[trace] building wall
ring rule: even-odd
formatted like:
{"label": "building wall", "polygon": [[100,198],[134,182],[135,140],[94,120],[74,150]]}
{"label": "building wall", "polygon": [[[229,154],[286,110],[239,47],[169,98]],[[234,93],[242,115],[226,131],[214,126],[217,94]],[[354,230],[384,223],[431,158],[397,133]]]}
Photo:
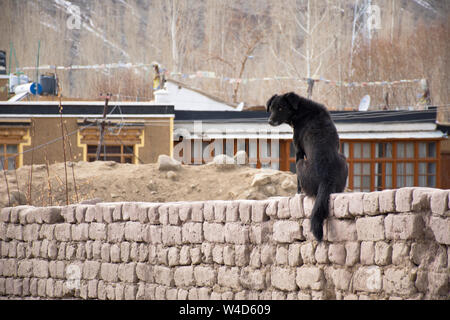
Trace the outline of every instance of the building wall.
{"label": "building wall", "polygon": [[[64,161],[64,157],[62,139],[42,147],[31,152],[27,152],[26,151],[49,142],[62,136],[59,117],[55,117],[53,118],[32,118],[32,125],[30,130],[31,142],[30,146],[24,146],[23,163],[24,165],[37,164],[45,164],[45,156],[47,156],[49,163],[62,162]],[[77,147],[77,134],[70,135],[69,139],[74,157],[77,156],[77,161],[82,159],[82,148]],[[77,120],[76,118],[63,118],[64,123],[67,128],[68,133],[74,132],[78,129]],[[66,154],[67,160],[70,160],[70,153],[69,146],[66,144]]]}
{"label": "building wall", "polygon": [[2,209],[0,216],[0,296],[6,298],[58,299],[62,298],[97,299],[362,299],[449,299],[450,218],[449,197],[450,191],[424,188],[403,188],[370,193],[354,193],[332,194],[330,200],[331,214],[324,225],[324,240],[320,243],[314,240],[309,230],[313,199],[299,195],[292,197],[279,197],[261,201],[247,200],[168,203],[104,203],[40,208],[23,206]]}
{"label": "building wall", "polygon": [[148,122],[145,127],[144,134],[144,145],[139,148],[139,158],[145,163],[155,163],[157,160],[159,155],[163,154],[171,156],[171,154],[173,147],[173,140],[172,136],[173,128],[173,118],[156,118],[154,119],[148,119],[147,118]]}

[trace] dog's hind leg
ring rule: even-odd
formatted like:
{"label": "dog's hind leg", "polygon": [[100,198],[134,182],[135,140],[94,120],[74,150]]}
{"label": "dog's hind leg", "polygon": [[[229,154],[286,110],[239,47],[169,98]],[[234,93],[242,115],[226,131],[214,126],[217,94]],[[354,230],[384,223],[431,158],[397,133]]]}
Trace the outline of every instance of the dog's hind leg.
{"label": "dog's hind leg", "polygon": [[297,193],[301,193],[302,189],[301,185],[301,181],[300,177],[301,177],[303,173],[302,173],[304,165],[304,158],[305,154],[304,154],[303,150],[299,149],[301,150],[297,150],[296,155],[296,164],[297,184]]}

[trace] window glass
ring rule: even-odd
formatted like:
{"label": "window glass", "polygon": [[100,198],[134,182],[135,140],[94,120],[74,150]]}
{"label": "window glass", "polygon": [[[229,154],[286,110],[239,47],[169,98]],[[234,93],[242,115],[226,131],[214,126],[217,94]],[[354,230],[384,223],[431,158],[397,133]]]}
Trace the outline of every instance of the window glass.
{"label": "window glass", "polygon": [[427,143],[421,142],[418,145],[418,154],[419,152],[418,157],[421,158],[426,158],[427,154]]}
{"label": "window glass", "polygon": [[363,163],[363,174],[366,175],[370,175],[370,163]]}
{"label": "window glass", "polygon": [[17,145],[7,145],[6,148],[6,153],[9,154],[13,154],[17,153],[18,147]]}
{"label": "window glass", "polygon": [[410,142],[408,143],[406,143],[406,158],[414,158],[414,143]]}
{"label": "window glass", "polygon": [[342,152],[345,156],[347,158],[350,156],[349,151],[349,143],[343,143],[342,146]]}
{"label": "window glass", "polygon": [[372,158],[371,157],[371,144],[369,143],[363,143],[363,158],[368,159]]}
{"label": "window glass", "polygon": [[354,143],[353,146],[353,157],[356,158],[361,158],[361,143]]}
{"label": "window glass", "polygon": [[403,143],[397,143],[397,158],[404,158],[405,152],[405,144]]}
{"label": "window glass", "polygon": [[428,144],[428,157],[432,158],[436,157],[436,143],[434,142],[432,142]]}

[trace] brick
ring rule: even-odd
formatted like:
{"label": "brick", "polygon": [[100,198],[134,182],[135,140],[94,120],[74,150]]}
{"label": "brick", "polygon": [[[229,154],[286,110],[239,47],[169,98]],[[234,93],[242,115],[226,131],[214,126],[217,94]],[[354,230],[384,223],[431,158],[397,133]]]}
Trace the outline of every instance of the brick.
{"label": "brick", "polygon": [[55,239],[54,234],[55,225],[42,224],[39,231],[39,238],[42,239],[52,240]]}
{"label": "brick", "polygon": [[126,284],[124,287],[124,299],[127,300],[136,300],[137,286],[133,284]]}
{"label": "brick", "polygon": [[158,224],[160,223],[159,210],[160,204],[154,204],[150,206],[149,206],[147,210],[149,223],[152,224]]}
{"label": "brick", "polygon": [[404,187],[406,188],[401,188],[396,191],[395,199],[396,211],[399,212],[407,212],[412,210],[412,206],[411,206],[413,198],[412,197],[414,188],[410,187]]}
{"label": "brick", "polygon": [[168,213],[168,205],[166,204],[162,204],[162,205],[158,207],[159,221],[159,223],[165,225],[169,224]]}
{"label": "brick", "polygon": [[385,227],[386,239],[394,240],[421,239],[424,233],[425,224],[421,216],[417,214],[389,214],[385,219],[384,223]]}
{"label": "brick", "polygon": [[304,217],[303,202],[304,195],[302,194],[297,194],[294,196],[289,198],[289,206],[290,216],[293,218],[300,218]]}
{"label": "brick", "polygon": [[285,291],[293,291],[297,289],[296,280],[296,272],[294,268],[289,268],[277,267],[273,266],[271,269],[271,284],[277,289]]}
{"label": "brick", "polygon": [[310,218],[312,213],[313,205],[314,207],[315,200],[313,197],[305,196],[303,200],[303,205],[304,213],[305,217]]}
{"label": "brick", "polygon": [[106,224],[101,223],[97,223],[93,222],[95,223],[90,223],[89,228],[89,238],[93,240],[106,240]]}
{"label": "brick", "polygon": [[299,266],[303,264],[303,262],[301,254],[301,245],[298,243],[294,243],[289,245],[288,254],[288,262],[289,266],[293,267],[295,266]]}
{"label": "brick", "polygon": [[349,287],[352,277],[352,273],[348,271],[345,269],[335,269],[333,268],[330,273],[332,281],[336,289],[341,290],[347,291]]}
{"label": "brick", "polygon": [[259,269],[255,269],[248,267],[246,267],[241,270],[240,277],[240,282],[243,288],[251,290],[264,290],[266,287],[266,275],[264,271]]}
{"label": "brick", "polygon": [[240,275],[240,269],[236,267],[219,267],[218,272],[217,281],[220,286],[232,289],[237,290],[241,289],[240,280],[239,281]]}
{"label": "brick", "polygon": [[188,287],[194,285],[194,268],[191,266],[181,266],[183,267],[179,267],[175,268],[174,273],[174,278],[175,286],[180,287]]}
{"label": "brick", "polygon": [[136,265],[135,261],[130,263],[123,264],[119,264],[118,271],[118,278],[123,282],[133,283],[137,281],[136,269]]}
{"label": "brick", "polygon": [[377,266],[371,266],[367,267],[359,267],[354,274],[353,279],[353,289],[358,291],[371,292],[380,292],[383,287],[383,282],[381,268]]}
{"label": "brick", "polygon": [[94,261],[85,261],[83,265],[83,279],[90,280],[97,279],[99,275],[100,271],[100,266],[101,266],[100,262]]}
{"label": "brick", "polygon": [[290,209],[289,205],[290,201],[290,198],[286,197],[283,197],[279,199],[278,204],[277,213],[277,217],[280,219],[288,219],[290,216]]}
{"label": "brick", "polygon": [[[206,221],[213,221],[214,219],[214,201],[205,201],[203,209],[203,214],[205,222]],[[186,221],[187,219],[183,220],[181,221]],[[190,217],[190,212],[189,214],[189,219]],[[190,206],[189,207],[190,209]]]}
{"label": "brick", "polygon": [[162,228],[162,243],[166,245],[177,245],[182,244],[181,227],[177,226],[165,225]]}
{"label": "brick", "polygon": [[250,235],[249,233],[250,241],[251,243],[260,244],[265,242],[269,240],[269,239],[272,235],[273,223],[269,221],[255,225],[251,225],[250,230]]}
{"label": "brick", "polygon": [[84,223],[85,221],[86,209],[87,211],[88,206],[86,205],[77,205],[75,208],[75,221],[78,223]]}
{"label": "brick", "polygon": [[169,224],[174,225],[179,225],[181,224],[181,220],[179,216],[179,209],[180,205],[176,204],[173,204],[169,206],[168,210],[168,214]]}
{"label": "brick", "polygon": [[284,246],[278,246],[276,252],[275,260],[277,265],[287,265],[288,263],[288,248]]}
{"label": "brick", "polygon": [[196,266],[193,271],[194,273],[195,284],[198,286],[205,286],[212,287],[216,282],[217,276],[217,272],[212,267],[200,266]]}
{"label": "brick", "polygon": [[234,266],[235,264],[235,251],[233,247],[231,246],[224,246],[223,251],[223,263],[226,265],[230,266]]}
{"label": "brick", "polygon": [[415,283],[415,273],[409,268],[397,268],[393,267],[384,269],[383,286],[384,291],[389,294],[410,295],[416,292]]}
{"label": "brick", "polygon": [[226,209],[225,218],[227,222],[235,222],[238,220],[239,214],[239,201],[228,201],[227,204]]}
{"label": "brick", "polygon": [[360,258],[361,264],[366,265],[373,265],[375,260],[375,251],[374,242],[370,241],[362,241],[361,244],[361,253]]}
{"label": "brick", "polygon": [[428,271],[428,286],[430,293],[434,296],[442,296],[448,299],[449,291],[449,277],[448,273],[442,273],[434,272],[430,271],[429,273]]}
{"label": "brick", "polygon": [[71,230],[72,240],[75,241],[87,241],[89,238],[89,224],[85,223],[81,223],[79,224],[75,224],[71,225]]}
{"label": "brick", "polygon": [[203,239],[203,224],[201,223],[192,222],[188,222],[183,224],[182,229],[182,239],[183,243],[202,243]]}
{"label": "brick", "polygon": [[[444,218],[433,216],[430,219],[429,225],[437,242],[442,244],[449,245],[450,245],[450,219],[448,218]],[[417,225],[417,229],[420,226],[420,221]],[[418,229],[416,233],[416,234],[419,232]]]}
{"label": "brick", "polygon": [[123,241],[125,237],[125,223],[120,223],[115,222],[117,223],[109,223],[107,227],[107,234],[108,242],[113,243],[119,243]]}
{"label": "brick", "polygon": [[375,241],[382,240],[385,238],[384,221],[384,216],[376,216],[373,217],[360,218],[356,220],[356,228],[358,240],[362,240]]}
{"label": "brick", "polygon": [[326,220],[326,225],[324,222],[324,227],[326,231],[324,234],[324,239],[328,239],[328,241],[333,242],[348,241],[352,241],[357,240],[357,228],[355,222],[352,220],[344,219],[335,219],[331,218]]}
{"label": "brick", "polygon": [[33,273],[34,277],[41,278],[47,278],[49,275],[49,271],[48,262],[44,260],[33,260]]}
{"label": "brick", "polygon": [[236,245],[235,248],[235,264],[242,267],[243,266],[248,265],[249,261],[249,247],[246,245]]}
{"label": "brick", "polygon": [[179,249],[175,247],[170,247],[168,250],[168,265],[170,266],[174,266],[179,265]]}
{"label": "brick", "polygon": [[138,280],[146,282],[152,282],[153,280],[152,267],[149,265],[145,263],[137,263],[136,266],[136,276]]}
{"label": "brick", "polygon": [[10,217],[11,209],[13,208],[9,207],[4,207],[6,208],[2,208],[0,212],[0,221],[7,223],[10,222]]}
{"label": "brick", "polygon": [[290,243],[296,240],[303,238],[300,225],[298,221],[276,221],[273,226],[273,238],[276,242],[285,243]]}
{"label": "brick", "polygon": [[156,265],[153,269],[154,273],[155,283],[167,286],[172,286],[174,282],[173,275],[173,270],[170,268]]}
{"label": "brick", "polygon": [[163,227],[159,226],[150,225],[148,229],[150,243],[154,244],[161,243],[162,243],[162,228]]}
{"label": "brick", "polygon": [[203,222],[203,202],[192,202],[191,205],[192,211],[191,216],[191,220],[195,222]]}
{"label": "brick", "polygon": [[396,190],[384,190],[379,193],[379,209],[380,213],[390,213],[395,212],[395,196]]}
{"label": "brick", "polygon": [[412,211],[419,212],[428,211],[430,208],[430,201],[431,193],[436,189],[432,188],[415,188],[413,191],[413,198],[411,206]]}
{"label": "brick", "polygon": [[268,204],[266,208],[266,214],[270,217],[276,217],[277,215],[278,205],[279,199],[282,197],[272,197],[268,199]]}
{"label": "brick", "polygon": [[110,282],[117,282],[119,278],[118,277],[118,270],[119,266],[118,264],[106,263],[101,263],[100,274],[100,279]]}
{"label": "brick", "polygon": [[448,211],[449,203],[449,198],[450,194],[448,190],[435,190],[435,191],[431,193],[430,201],[430,205],[432,213],[438,215],[445,215],[446,211]]}
{"label": "brick", "polygon": [[319,290],[323,289],[325,282],[324,273],[323,275],[323,270],[317,267],[302,266],[302,267],[297,268],[296,273],[296,283],[300,289],[306,289]]}
{"label": "brick", "polygon": [[249,227],[245,225],[243,225],[239,223],[230,222],[225,224],[225,238],[226,242],[236,244],[244,244],[249,243]]}
{"label": "brick", "polygon": [[28,224],[23,227],[23,240],[26,241],[33,241],[38,240],[40,228],[41,226],[38,224]]}
{"label": "brick", "polygon": [[239,201],[239,209],[238,207],[239,213],[239,218],[241,222],[246,223],[246,224],[251,222],[252,218],[252,208],[255,201],[249,200],[243,200]]}
{"label": "brick", "polygon": [[61,214],[61,207],[54,206],[52,207],[46,207],[40,208],[38,215],[40,212],[40,218],[44,223],[53,224],[63,222],[64,220],[63,216]]}
{"label": "brick", "polygon": [[214,206],[214,220],[217,222],[225,222],[226,212],[227,201],[215,201]]}
{"label": "brick", "polygon": [[75,215],[76,205],[70,205],[66,206],[63,206],[61,209],[61,214],[63,217],[65,222],[68,223],[75,223]]}
{"label": "brick", "polygon": [[359,242],[355,241],[351,241],[353,242],[346,242],[345,245],[346,256],[345,265],[348,266],[352,266],[359,262],[360,254],[360,246]]}
{"label": "brick", "polygon": [[251,212],[252,212],[251,218],[253,222],[260,222],[267,221],[268,219],[268,215],[266,214],[266,210],[268,203],[267,201],[257,201],[252,204],[252,208]]}
{"label": "brick", "polygon": [[380,192],[372,192],[368,193],[365,193],[363,197],[363,206],[364,214],[369,215],[375,215],[379,214],[379,196]]}
{"label": "brick", "polygon": [[110,262],[110,244],[107,243],[103,243],[101,246],[101,258],[103,262]]}
{"label": "brick", "polygon": [[375,243],[375,263],[380,266],[384,266],[390,264],[391,264],[392,252],[392,246],[389,244],[385,242],[381,241]]}
{"label": "brick", "polygon": [[395,242],[394,244],[393,242],[392,257],[392,263],[395,265],[399,265],[409,261],[410,245],[406,243],[399,242]]}
{"label": "brick", "polygon": [[349,212],[349,195],[347,194],[338,194],[335,199],[334,202],[334,216],[338,218],[346,218],[351,217],[350,213]]}
{"label": "brick", "polygon": [[307,242],[303,244],[302,244],[300,248],[301,254],[302,259],[303,263],[313,264],[316,263],[315,258],[315,248],[313,243],[311,242]]}
{"label": "brick", "polygon": [[359,216],[363,215],[364,211],[364,206],[363,201],[364,193],[362,192],[355,192],[350,194],[349,195],[349,213],[353,216]]}
{"label": "brick", "polygon": [[133,221],[129,221],[125,223],[124,234],[125,240],[130,241],[135,241],[139,242],[143,241],[142,232],[142,223]]}
{"label": "brick", "polygon": [[329,245],[328,253],[328,257],[331,263],[332,263],[340,265],[344,265],[346,260],[346,253],[344,244],[335,244],[333,243]]}
{"label": "brick", "polygon": [[31,260],[23,260],[18,262],[17,275],[17,276],[22,277],[32,277],[33,273],[33,264]]}

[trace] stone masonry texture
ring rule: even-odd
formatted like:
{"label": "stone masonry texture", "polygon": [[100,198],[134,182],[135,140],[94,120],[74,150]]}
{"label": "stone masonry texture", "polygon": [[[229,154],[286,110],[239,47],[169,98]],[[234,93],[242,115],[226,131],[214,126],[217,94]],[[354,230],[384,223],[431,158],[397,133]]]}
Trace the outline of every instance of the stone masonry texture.
{"label": "stone masonry texture", "polygon": [[450,190],[423,188],[403,188],[369,193],[343,193],[330,195],[330,215],[324,223],[324,239],[319,244],[309,232],[311,209],[315,200],[302,194],[261,200],[247,200],[163,203],[128,202],[87,204],[45,207],[20,206],[0,209],[0,299],[98,299],[102,300],[201,299],[328,299],[332,300],[355,299],[416,299],[420,300],[435,299],[448,300],[450,296]]}

